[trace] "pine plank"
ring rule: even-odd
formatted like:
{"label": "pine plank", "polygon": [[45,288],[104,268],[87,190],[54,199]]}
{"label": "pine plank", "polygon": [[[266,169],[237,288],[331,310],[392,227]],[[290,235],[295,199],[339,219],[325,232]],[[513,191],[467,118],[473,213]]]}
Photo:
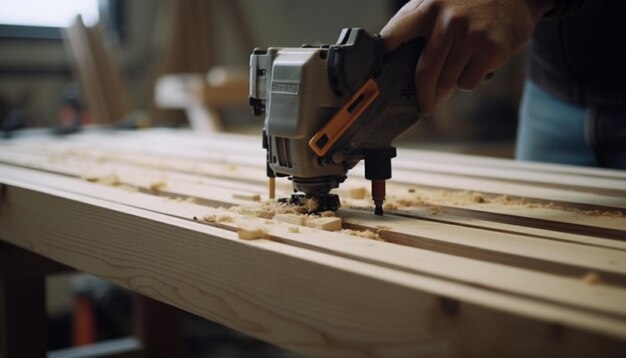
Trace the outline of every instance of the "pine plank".
{"label": "pine plank", "polygon": [[[417,273],[511,293],[572,306],[591,311],[604,312],[626,316],[626,290],[605,286],[591,286],[578,279],[571,279],[460,257],[415,248],[399,246],[387,243],[361,239],[357,237],[326,232],[322,235],[310,236],[321,231],[309,230],[292,233],[285,224],[272,222],[264,219],[246,217],[242,219],[246,224],[255,224],[263,226],[267,235],[281,242],[326,253],[330,252],[335,255],[408,272]],[[136,193],[130,195],[116,188],[117,193],[107,190],[107,194],[102,197],[136,207],[144,207],[174,216],[190,218],[201,210],[205,213],[217,215],[224,214],[223,210],[185,204],[187,209],[163,198]],[[77,183],[59,177],[56,182],[66,181],[65,187],[71,186],[73,192],[90,193],[90,187],[97,184]],[[11,179],[11,170],[3,170],[6,182],[26,182],[35,180],[35,175],[30,174],[28,179],[19,175]],[[236,222],[229,222],[218,225],[234,232],[237,228]],[[49,178],[38,176],[43,179],[40,184],[54,182]],[[499,275],[489,275],[496,271]],[[101,189],[114,189],[106,186]]]}
{"label": "pine plank", "polygon": [[[565,208],[480,203],[399,207],[381,219],[363,211],[343,209],[337,213],[347,228],[376,231],[386,242],[305,227],[297,221],[267,220],[217,207],[251,203],[237,197],[265,194],[264,160],[257,143],[246,137],[217,136],[208,144],[205,137],[157,131],[138,135],[90,133],[62,142],[55,140],[23,140],[0,144],[0,167],[3,198],[0,202],[0,238],[68,265],[95,274],[157,299],[306,355],[347,356],[484,355],[487,349],[495,355],[578,355],[584,352],[609,355],[626,347],[626,226],[624,217],[582,214],[574,208],[615,208],[624,199],[617,173],[574,169],[563,185],[554,182],[560,167],[541,166],[538,176],[509,177],[526,166],[507,162],[510,173],[497,175],[497,161],[480,164],[489,170],[465,173],[445,164],[401,167],[389,186],[389,196],[403,196],[411,188],[428,187],[430,181],[456,179],[481,188],[480,195],[500,195],[486,186],[495,185],[509,195],[531,188],[533,195],[564,198]],[[258,227],[263,234],[250,241],[237,238],[237,231],[243,223]],[[363,189],[365,181],[355,174],[341,189],[341,197],[348,197],[351,189]],[[77,178],[115,173],[114,187]],[[597,274],[601,281],[593,283],[582,277]],[[291,184],[285,180],[279,187],[287,193]],[[426,176],[425,184],[409,178]],[[606,185],[608,189],[595,188],[594,183]],[[351,198],[365,206],[368,200]],[[228,216],[228,220],[206,219]],[[159,149],[153,143],[167,143]]]}
{"label": "pine plank", "polygon": [[[25,184],[9,183],[7,197],[12,204],[0,211],[3,224],[10,217],[9,224],[0,226],[0,236],[30,250],[41,253],[74,267],[100,276],[146,295],[232,327],[287,348],[310,355],[357,356],[394,356],[480,354],[488,346],[497,354],[533,354],[549,352],[564,356],[583,351],[608,353],[623,348],[623,342],[610,337],[625,337],[624,322],[613,317],[491,291],[369,264],[266,240],[242,241],[222,230],[138,209],[43,188],[27,188]],[[566,336],[554,340],[545,335],[554,328],[549,321],[568,326]],[[488,345],[502,330],[507,330],[507,341],[494,345]],[[475,335],[473,331],[490,330],[491,334]],[[585,329],[607,335],[588,334]],[[526,315],[543,318],[531,321]],[[40,210],[47,207],[55,207],[54,211]]]}

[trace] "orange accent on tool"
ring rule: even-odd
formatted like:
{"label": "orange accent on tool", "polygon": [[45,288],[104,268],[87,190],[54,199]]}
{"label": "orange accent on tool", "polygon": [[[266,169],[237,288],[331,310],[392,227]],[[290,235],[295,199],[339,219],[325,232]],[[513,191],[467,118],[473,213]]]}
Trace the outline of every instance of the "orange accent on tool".
{"label": "orange accent on tool", "polygon": [[377,84],[373,79],[369,79],[339,110],[324,127],[313,136],[309,141],[309,145],[314,152],[319,156],[324,156],[332,146],[372,103],[378,96],[380,92]]}

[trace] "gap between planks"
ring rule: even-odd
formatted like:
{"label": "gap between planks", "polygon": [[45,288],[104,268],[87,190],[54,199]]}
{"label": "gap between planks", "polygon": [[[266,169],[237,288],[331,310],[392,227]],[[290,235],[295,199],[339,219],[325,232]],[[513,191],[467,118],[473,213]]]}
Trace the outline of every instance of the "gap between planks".
{"label": "gap between planks", "polygon": [[[17,243],[78,268],[107,278],[123,286],[287,348],[312,355],[366,354],[372,356],[411,356],[434,353],[423,351],[425,341],[431,349],[434,341],[455,344],[452,352],[479,353],[489,346],[490,352],[534,354],[548,350],[566,355],[581,351],[577,344],[582,339],[595,353],[616,351],[625,344],[592,334],[578,334],[576,327],[625,340],[624,322],[582,311],[398,271],[266,241],[243,242],[217,229],[94,199],[43,188],[7,183],[11,186],[8,192],[14,204],[0,214],[32,218],[34,222],[23,221],[0,228]],[[463,320],[451,320],[432,312],[433,294],[460,299]],[[507,330],[507,345],[488,345],[493,337],[488,334],[473,337],[472,332],[491,330]],[[568,329],[568,339],[552,341],[545,334],[553,324],[564,324]],[[68,235],[72,223],[82,221],[85,230],[75,235]],[[35,202],[60,209],[50,214],[37,209]],[[288,301],[283,298],[285,285],[291,288]],[[446,324],[438,329],[432,326],[432,319]],[[109,213],[118,220],[101,220]],[[525,316],[540,320],[531,323]],[[499,312],[514,313],[514,318]],[[123,258],[131,259],[122,267]],[[43,238],[44,231],[53,234]]]}
{"label": "gap between planks", "polygon": [[[265,220],[245,218],[246,222],[255,221],[268,226],[268,235],[279,241],[306,248],[347,258],[403,271],[478,287],[496,292],[511,293],[524,297],[536,299],[613,317],[617,314],[626,320],[626,306],[622,305],[626,298],[626,290],[601,285],[593,286],[581,281],[489,263],[413,248],[405,247],[332,233],[325,233],[314,237],[291,233],[285,224],[272,224]],[[137,193],[131,196],[116,189],[106,187],[107,194],[105,199],[140,207],[156,208],[171,215],[180,216],[185,205],[193,207],[193,204],[164,203],[163,198]],[[73,192],[80,189],[93,194],[93,183],[76,183],[72,179],[60,178],[67,182]],[[201,208],[207,212],[217,214],[224,213],[219,210],[194,206],[194,213]],[[133,197],[141,196],[142,203],[133,203]],[[30,175],[25,181],[32,181],[36,176]],[[307,233],[321,233],[314,230],[306,230]],[[5,174],[5,182],[13,182]],[[45,180],[41,184],[49,185],[50,180]],[[189,218],[190,212],[182,215]],[[118,195],[113,195],[116,190]]]}

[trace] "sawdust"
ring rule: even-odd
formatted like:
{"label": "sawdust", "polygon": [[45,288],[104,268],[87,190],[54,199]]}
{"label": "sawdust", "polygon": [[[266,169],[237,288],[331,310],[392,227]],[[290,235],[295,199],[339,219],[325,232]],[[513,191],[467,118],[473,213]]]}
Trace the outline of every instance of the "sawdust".
{"label": "sawdust", "polygon": [[235,199],[251,201],[256,202],[260,202],[261,200],[261,196],[258,194],[247,194],[235,193],[231,196]]}
{"label": "sawdust", "polygon": [[602,279],[600,275],[598,273],[594,272],[590,271],[592,272],[589,272],[583,276],[581,278],[582,281],[591,285],[596,285],[602,283]]}
{"label": "sawdust", "polygon": [[[539,208],[565,211],[587,216],[596,216],[622,218],[626,217],[625,212],[618,210],[586,210],[567,207],[553,203],[534,202],[524,198],[515,198],[509,195],[488,195],[471,191],[460,191],[428,190],[424,189],[418,190],[410,188],[407,193],[401,196],[392,194],[387,196],[387,199],[384,205],[384,209],[390,211],[396,210],[399,208],[430,208],[434,214],[442,214],[443,210],[442,206],[471,206],[475,205],[517,207],[527,209]],[[362,207],[356,207],[353,203],[350,207],[362,209]]]}
{"label": "sawdust", "polygon": [[[301,205],[295,205],[287,203],[282,203],[272,200],[268,200],[259,203],[259,204],[240,206],[234,206],[228,209],[229,211],[240,214],[262,218],[271,219],[276,215],[281,214],[299,214],[303,215],[311,213],[319,206],[316,200],[307,200]],[[334,213],[330,212],[323,212],[321,216],[334,216]]]}
{"label": "sawdust", "polygon": [[82,179],[91,182],[111,186],[116,186],[121,184],[120,180],[117,174],[113,173],[112,173],[105,175],[101,176],[97,176],[87,175],[80,178]]}
{"label": "sawdust", "polygon": [[267,233],[265,229],[257,226],[252,225],[242,224],[237,227],[237,232],[239,239],[246,240],[254,240],[263,239],[267,237]]}
{"label": "sawdust", "polygon": [[388,201],[384,203],[383,208],[386,211],[390,211],[397,210],[399,207],[399,205],[395,202]]}
{"label": "sawdust", "polygon": [[361,230],[347,229],[343,229],[339,231],[338,232],[338,233],[345,234],[362,238],[379,241],[386,241],[380,236],[379,232],[375,232],[370,230]]}
{"label": "sawdust", "polygon": [[300,233],[300,228],[296,226],[291,226],[293,227],[289,227],[288,230],[291,233]]}
{"label": "sawdust", "polygon": [[152,192],[156,193],[160,193],[167,185],[164,181],[158,181],[150,183],[149,188]]}
{"label": "sawdust", "polygon": [[365,188],[361,187],[357,187],[359,188],[353,188],[349,190],[349,194],[350,198],[355,199],[365,199],[367,195],[368,197],[368,192]]}
{"label": "sawdust", "polygon": [[316,211],[319,207],[319,202],[313,197],[309,198],[307,198],[303,199],[302,205],[307,213],[311,213]]}
{"label": "sawdust", "polygon": [[301,226],[306,224],[306,216],[299,214],[276,214],[273,218],[274,220],[285,223],[296,225],[301,225]]}
{"label": "sawdust", "polygon": [[342,229],[342,219],[335,217],[322,217],[311,215],[306,221],[306,226],[310,227],[324,230],[329,231],[338,231]]}
{"label": "sawdust", "polygon": [[210,223],[230,223],[234,221],[234,218],[230,216],[226,215],[222,215],[210,214],[211,215],[206,215],[202,217],[203,221]]}

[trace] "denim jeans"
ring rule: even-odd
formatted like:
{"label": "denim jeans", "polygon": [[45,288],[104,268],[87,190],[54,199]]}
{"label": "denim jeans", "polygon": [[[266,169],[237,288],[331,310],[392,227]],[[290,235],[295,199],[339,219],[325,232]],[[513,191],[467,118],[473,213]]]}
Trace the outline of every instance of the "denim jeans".
{"label": "denim jeans", "polygon": [[621,169],[626,169],[626,104],[619,107],[584,107],[565,102],[555,97],[531,82],[527,81],[524,90],[520,111],[520,118],[518,127],[516,151],[516,159],[523,160],[589,166],[594,166]]}

